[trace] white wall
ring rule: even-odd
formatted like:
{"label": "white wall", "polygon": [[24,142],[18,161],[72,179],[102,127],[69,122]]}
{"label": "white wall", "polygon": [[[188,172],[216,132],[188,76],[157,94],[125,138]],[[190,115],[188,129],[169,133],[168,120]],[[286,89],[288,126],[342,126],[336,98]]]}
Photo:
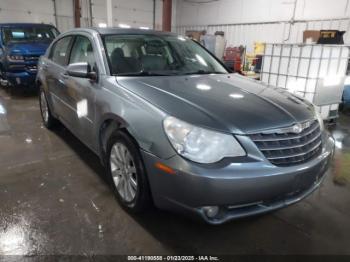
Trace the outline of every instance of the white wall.
{"label": "white wall", "polygon": [[54,14],[54,2],[51,0],[0,0],[0,23],[22,22],[45,23],[49,24],[56,25],[60,31],[64,31],[72,28],[74,24],[73,19],[73,7],[72,0],[56,0],[57,20],[57,26],[56,21]]}
{"label": "white wall", "polygon": [[[56,0],[57,20],[54,15],[54,0],[0,0],[0,23],[21,22],[50,23],[57,26],[60,31],[63,32],[74,27],[74,17],[73,0]],[[113,25],[117,27],[119,23],[127,24],[133,27],[138,27],[142,26],[146,27],[153,28],[153,0],[112,0],[113,10]],[[97,27],[99,23],[107,23],[107,8],[106,4],[107,0],[91,0],[92,6],[92,25]],[[89,0],[81,0],[81,26],[85,27],[90,25],[89,19],[90,15]],[[161,30],[162,24],[162,0],[156,0],[156,28]],[[176,8],[173,9],[175,22],[175,14]]]}
{"label": "white wall", "polygon": [[[271,42],[290,42],[297,43],[302,42],[302,34],[305,29],[327,29],[350,30],[350,5],[349,0],[297,0],[296,5],[294,18],[295,24],[288,23],[293,17],[295,0],[220,0],[209,3],[195,4],[190,2],[200,0],[177,0],[177,24],[173,31],[184,34],[186,30],[193,29],[199,30],[205,29],[210,33],[217,31],[225,31],[229,46],[247,45],[248,50],[252,50],[254,41]],[[350,44],[350,33],[345,33],[345,41]]]}
{"label": "white wall", "polygon": [[53,1],[43,0],[0,0],[0,23],[13,22],[23,22],[48,23],[55,24],[55,19],[53,15]]}
{"label": "white wall", "polygon": [[57,28],[62,32],[66,31],[72,28],[74,28],[74,14],[73,1],[71,0],[56,0],[57,21]]}
{"label": "white wall", "polygon": [[[112,14],[113,16],[113,26],[118,26],[118,24],[126,24],[136,28],[141,27],[146,27],[153,28],[153,0],[112,0],[113,10]],[[99,23],[107,23],[107,0],[92,0],[93,18],[93,25],[97,27]],[[162,0],[156,0],[156,28],[161,30],[162,22]]]}

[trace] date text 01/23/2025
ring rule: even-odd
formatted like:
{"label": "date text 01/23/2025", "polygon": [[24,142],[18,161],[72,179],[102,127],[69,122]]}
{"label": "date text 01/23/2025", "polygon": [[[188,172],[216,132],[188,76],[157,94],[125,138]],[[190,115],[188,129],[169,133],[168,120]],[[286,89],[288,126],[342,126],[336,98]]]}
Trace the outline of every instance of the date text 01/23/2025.
{"label": "date text 01/23/2025", "polygon": [[219,261],[219,258],[215,256],[198,255],[200,256],[129,256],[127,257],[128,261]]}

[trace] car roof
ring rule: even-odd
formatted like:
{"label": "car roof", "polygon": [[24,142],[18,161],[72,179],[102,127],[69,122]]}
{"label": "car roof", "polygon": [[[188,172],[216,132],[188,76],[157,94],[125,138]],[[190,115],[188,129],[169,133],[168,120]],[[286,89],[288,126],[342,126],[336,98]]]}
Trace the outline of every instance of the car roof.
{"label": "car roof", "polygon": [[19,27],[17,26],[24,27],[43,26],[47,26],[54,27],[54,26],[50,24],[38,23],[0,23],[0,27]]}
{"label": "car roof", "polygon": [[101,35],[105,35],[116,34],[122,35],[133,34],[138,35],[136,34],[145,35],[150,35],[169,36],[177,36],[177,34],[169,32],[165,32],[153,30],[140,29],[132,28],[128,29],[122,28],[104,28],[93,27],[89,28],[78,28],[70,30],[69,32],[73,32],[76,30],[88,29],[96,31]]}

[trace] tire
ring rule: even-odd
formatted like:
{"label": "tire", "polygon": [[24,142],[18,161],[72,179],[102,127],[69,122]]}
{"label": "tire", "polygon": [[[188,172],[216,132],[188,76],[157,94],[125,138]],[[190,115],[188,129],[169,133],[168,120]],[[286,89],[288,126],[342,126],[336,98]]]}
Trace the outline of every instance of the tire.
{"label": "tire", "polygon": [[[2,68],[0,65],[0,79],[4,79],[4,74],[2,70]],[[0,81],[0,87],[1,87],[5,89],[7,89],[8,86],[2,85]]]}
{"label": "tire", "polygon": [[105,161],[109,179],[114,193],[119,203],[128,211],[134,213],[139,213],[147,210],[151,206],[152,200],[151,202],[150,190],[146,172],[138,147],[131,137],[125,132],[121,131],[117,131],[112,134],[107,143],[107,152],[105,155]]}
{"label": "tire", "polygon": [[40,88],[39,95],[39,99],[40,111],[43,123],[45,127],[49,129],[53,129],[56,125],[57,123],[57,119],[52,116],[51,111],[48,104],[46,95],[43,89]]}

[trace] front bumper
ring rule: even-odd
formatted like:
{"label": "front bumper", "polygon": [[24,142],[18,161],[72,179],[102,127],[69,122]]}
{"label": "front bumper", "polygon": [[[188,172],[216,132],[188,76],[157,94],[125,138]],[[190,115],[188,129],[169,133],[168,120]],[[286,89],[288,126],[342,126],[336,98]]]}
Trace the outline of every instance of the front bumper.
{"label": "front bumper", "polygon": [[15,86],[19,86],[30,87],[35,86],[36,72],[22,71],[18,72],[6,72],[6,79],[9,83],[10,85]]}
{"label": "front bumper", "polygon": [[[323,143],[322,153],[316,158],[304,164],[290,167],[278,167],[273,165],[266,160],[260,161],[252,161],[237,163],[224,163],[212,165],[200,165],[187,160],[177,155],[167,160],[161,159],[149,153],[142,151],[154,202],[157,207],[187,213],[196,217],[201,217],[210,224],[220,224],[233,219],[259,214],[287,206],[301,200],[318,188],[322,181],[332,159],[334,150],[334,140],[329,137]],[[206,206],[219,206],[220,210],[217,216],[209,218],[202,208]],[[175,174],[169,174],[154,167],[158,161],[176,170]]]}

